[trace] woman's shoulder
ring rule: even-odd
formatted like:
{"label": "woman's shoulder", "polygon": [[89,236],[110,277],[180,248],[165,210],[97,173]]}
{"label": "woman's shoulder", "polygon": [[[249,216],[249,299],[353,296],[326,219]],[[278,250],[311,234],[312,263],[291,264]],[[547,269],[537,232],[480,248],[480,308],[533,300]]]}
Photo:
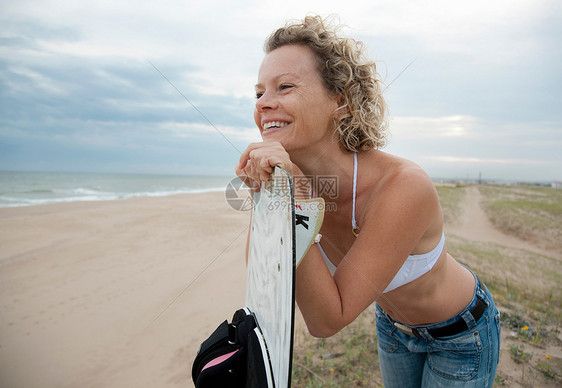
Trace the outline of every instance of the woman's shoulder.
{"label": "woman's shoulder", "polygon": [[427,173],[418,165],[411,161],[385,153],[381,153],[377,157],[381,169],[377,181],[373,180],[373,185],[366,197],[365,206],[365,219],[378,220],[382,219],[387,221],[392,219],[403,226],[417,224],[423,229],[433,225],[438,226],[442,218],[437,191],[433,182]]}
{"label": "woman's shoulder", "polygon": [[434,184],[430,177],[420,166],[413,162],[387,153],[377,152],[370,161],[373,171],[377,171],[368,177],[369,182],[365,182],[370,186],[366,188],[364,207],[365,215],[387,216],[392,217],[396,212],[407,213],[411,211],[411,215],[417,217],[431,217],[439,214],[439,198]]}
{"label": "woman's shoulder", "polygon": [[378,150],[370,159],[370,163],[377,167],[378,172],[376,177],[376,185],[378,190],[388,191],[390,190],[409,191],[413,190],[417,191],[424,190],[435,191],[435,187],[432,180],[422,167],[415,163],[409,160],[390,154]]}

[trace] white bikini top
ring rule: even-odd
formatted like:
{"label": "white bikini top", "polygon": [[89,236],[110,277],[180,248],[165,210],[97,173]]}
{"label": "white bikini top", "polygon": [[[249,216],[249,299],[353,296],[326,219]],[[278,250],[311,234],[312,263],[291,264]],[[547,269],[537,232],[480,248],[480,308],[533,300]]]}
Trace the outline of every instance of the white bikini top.
{"label": "white bikini top", "polygon": [[[415,255],[409,255],[404,263],[393,279],[388,285],[382,293],[386,293],[415,280],[431,270],[441,255],[445,244],[445,237],[443,233],[440,241],[436,247],[428,253]],[[359,229],[355,217],[355,207],[357,176],[357,152],[354,155],[354,170],[353,193],[352,226],[353,233],[358,237]],[[318,247],[325,262],[332,275],[334,275],[337,267],[333,264],[324,251],[318,242]]]}

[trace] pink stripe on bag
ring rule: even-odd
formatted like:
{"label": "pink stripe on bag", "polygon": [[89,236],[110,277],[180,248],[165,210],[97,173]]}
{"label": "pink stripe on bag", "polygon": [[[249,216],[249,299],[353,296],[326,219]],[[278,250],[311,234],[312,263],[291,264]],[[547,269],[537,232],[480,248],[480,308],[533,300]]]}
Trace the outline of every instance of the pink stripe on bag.
{"label": "pink stripe on bag", "polygon": [[218,357],[212,360],[205,365],[201,371],[201,372],[208,368],[212,367],[219,364],[223,362],[239,351],[239,349],[232,352]]}

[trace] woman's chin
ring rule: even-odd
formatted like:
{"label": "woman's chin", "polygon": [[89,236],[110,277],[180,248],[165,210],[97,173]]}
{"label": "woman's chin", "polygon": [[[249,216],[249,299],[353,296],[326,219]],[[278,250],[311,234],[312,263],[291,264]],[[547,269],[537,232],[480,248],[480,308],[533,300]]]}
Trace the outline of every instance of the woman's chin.
{"label": "woman's chin", "polygon": [[276,129],[271,129],[267,131],[262,132],[261,135],[262,139],[264,142],[269,141],[274,141],[282,143],[286,142],[287,138],[289,137],[289,133],[283,130],[285,128],[274,128]]}

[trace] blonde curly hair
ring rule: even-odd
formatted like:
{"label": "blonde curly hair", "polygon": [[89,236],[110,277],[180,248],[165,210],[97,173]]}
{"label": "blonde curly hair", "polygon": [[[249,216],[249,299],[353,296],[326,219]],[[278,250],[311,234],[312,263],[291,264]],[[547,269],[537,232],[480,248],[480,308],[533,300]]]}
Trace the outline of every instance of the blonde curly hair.
{"label": "blonde curly hair", "polygon": [[328,20],[324,20],[319,16],[307,16],[302,21],[290,22],[270,35],[266,41],[264,47],[266,54],[280,47],[287,45],[301,45],[310,48],[315,54],[318,64],[318,71],[328,91],[340,97],[341,104],[338,110],[338,118],[336,122],[336,133],[341,146],[346,150],[353,152],[385,147],[386,141],[386,104],[382,94],[380,77],[376,70],[376,64],[365,57],[363,43],[350,38],[340,38],[337,34],[338,27],[330,28]]}

